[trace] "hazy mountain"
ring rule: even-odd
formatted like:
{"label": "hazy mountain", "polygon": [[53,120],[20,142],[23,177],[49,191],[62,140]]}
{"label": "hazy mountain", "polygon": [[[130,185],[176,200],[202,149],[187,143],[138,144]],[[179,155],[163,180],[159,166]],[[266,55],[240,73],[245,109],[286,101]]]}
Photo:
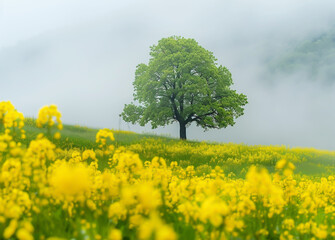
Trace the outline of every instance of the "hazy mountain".
{"label": "hazy mountain", "polygon": [[335,82],[335,28],[333,28],[328,31],[305,40],[291,45],[287,49],[287,50],[276,56],[270,61],[269,68],[271,74],[289,75],[300,74],[305,75],[304,80],[321,81],[319,82],[331,83]]}

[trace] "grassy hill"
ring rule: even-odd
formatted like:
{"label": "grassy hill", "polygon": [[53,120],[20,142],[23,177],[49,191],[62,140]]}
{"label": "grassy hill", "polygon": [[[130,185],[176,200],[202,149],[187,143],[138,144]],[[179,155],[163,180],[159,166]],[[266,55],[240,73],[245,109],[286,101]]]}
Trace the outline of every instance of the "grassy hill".
{"label": "grassy hill", "polygon": [[[167,137],[145,134],[141,134],[125,131],[113,130],[115,140],[113,144],[116,148],[124,147],[128,150],[139,154],[142,161],[151,161],[155,156],[163,157],[169,165],[174,160],[182,167],[194,166],[197,175],[210,173],[216,166],[220,166],[226,174],[232,174],[238,177],[244,177],[248,168],[252,165],[261,165],[266,167],[270,172],[274,172],[277,161],[284,159],[291,161],[296,165],[295,173],[317,176],[327,176],[335,173],[335,151],[318,150],[313,148],[291,148],[284,146],[265,146],[261,145],[251,146],[240,144],[228,143],[230,144],[189,141],[184,141]],[[76,149],[81,150],[90,149],[97,150],[98,146],[95,141],[95,137],[99,129],[88,128],[80,126],[64,125],[62,132],[62,138],[59,140],[53,140],[57,147],[68,150],[70,153]],[[35,120],[27,118],[25,126],[27,137],[23,143],[27,145],[31,140],[35,139],[37,135],[44,131],[36,127]],[[99,165],[101,169],[108,163],[100,161]]]}

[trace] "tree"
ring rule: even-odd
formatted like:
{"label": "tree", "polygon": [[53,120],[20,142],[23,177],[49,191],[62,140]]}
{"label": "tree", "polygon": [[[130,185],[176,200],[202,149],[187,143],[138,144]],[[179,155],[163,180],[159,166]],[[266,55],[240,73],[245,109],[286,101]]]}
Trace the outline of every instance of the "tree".
{"label": "tree", "polygon": [[188,39],[176,36],[161,39],[158,44],[151,47],[149,64],[139,64],[136,69],[134,83],[134,99],[138,104],[126,104],[121,115],[124,120],[133,124],[138,123],[142,126],[151,121],[152,129],[169,124],[173,122],[178,122],[180,126],[180,139],[186,139],[186,128],[193,122],[205,129],[205,130],[213,128],[220,129],[235,124],[235,119],[243,114],[243,106],[247,104],[247,97],[243,94],[238,94],[235,90],[231,90],[230,87],[233,83],[231,74],[227,68],[217,64],[217,60],[213,55],[213,53],[203,48],[193,39]]}

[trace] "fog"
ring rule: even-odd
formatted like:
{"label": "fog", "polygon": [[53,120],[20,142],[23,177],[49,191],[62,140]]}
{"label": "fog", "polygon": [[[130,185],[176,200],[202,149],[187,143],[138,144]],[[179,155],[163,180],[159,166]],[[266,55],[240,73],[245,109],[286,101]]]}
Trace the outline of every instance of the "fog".
{"label": "fog", "polygon": [[312,147],[335,150],[335,129],[332,125],[335,121],[335,86],[329,82],[325,84],[322,80],[310,81],[308,73],[301,71],[284,77],[280,74],[268,74],[268,62],[294,45],[312,38],[332,29],[335,18],[335,3],[328,1],[299,0],[295,1],[236,0],[214,1],[159,1],[155,0],[139,1],[91,1],[65,0],[51,1],[33,0],[28,2],[21,0],[1,0],[0,5],[0,101],[9,100],[26,116],[36,116],[40,107],[49,104],[57,104],[63,115],[63,122],[99,128],[103,127],[167,135],[178,138],[178,124],[152,129],[150,125],[142,127],[125,123],[119,117],[124,105],[132,101],[134,73],[137,64],[149,62],[149,47],[162,38],[175,35],[196,39],[201,46],[213,52],[219,63],[227,67],[233,75],[234,89],[247,95],[249,103],[245,106],[245,114],[236,120],[236,124],[225,129],[204,131],[193,125],[187,129],[188,139],[251,144],[265,144]]}

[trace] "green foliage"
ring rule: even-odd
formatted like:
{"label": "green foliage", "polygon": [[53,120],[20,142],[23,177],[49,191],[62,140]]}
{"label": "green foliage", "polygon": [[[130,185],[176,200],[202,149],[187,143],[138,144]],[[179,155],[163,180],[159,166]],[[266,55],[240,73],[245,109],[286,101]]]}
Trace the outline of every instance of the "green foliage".
{"label": "green foliage", "polygon": [[136,69],[134,85],[134,98],[139,104],[132,103],[125,106],[122,116],[125,121],[133,123],[138,123],[142,126],[150,122],[153,128],[166,125],[176,121],[179,122],[181,129],[181,139],[186,137],[186,129],[184,137],[182,135],[182,128],[185,128],[193,122],[205,129],[214,128],[224,128],[235,123],[235,119],[243,114],[243,106],[247,104],[247,98],[244,94],[239,94],[229,88],[233,83],[231,74],[227,68],[217,64],[217,60],[213,55],[213,53],[203,48],[193,39],[187,39],[180,37],[171,37],[161,39],[157,45],[152,46],[150,52],[151,58],[148,65],[144,64],[139,64]]}

